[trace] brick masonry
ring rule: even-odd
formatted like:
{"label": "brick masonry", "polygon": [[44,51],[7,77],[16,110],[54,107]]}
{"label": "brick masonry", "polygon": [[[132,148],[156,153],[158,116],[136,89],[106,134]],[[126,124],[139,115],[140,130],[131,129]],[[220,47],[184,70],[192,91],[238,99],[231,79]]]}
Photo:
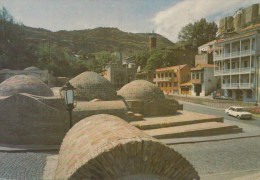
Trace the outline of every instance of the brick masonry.
{"label": "brick masonry", "polygon": [[168,180],[172,179],[185,180],[198,180],[199,178],[198,174],[191,164],[177,152],[136,128],[132,126],[123,120],[117,117],[109,115],[102,114],[89,117],[80,121],[68,132],[64,139],[60,149],[58,163],[55,176],[56,179],[86,179],[97,180],[101,179],[112,180],[119,179],[123,180],[138,179],[163,179]]}
{"label": "brick masonry", "polygon": [[100,75],[94,72],[88,71],[86,71],[77,76],[70,80],[70,82],[76,89],[76,94],[78,99],[83,100],[91,100],[95,99],[108,100],[113,100],[118,99],[116,91],[112,84],[106,79]]}

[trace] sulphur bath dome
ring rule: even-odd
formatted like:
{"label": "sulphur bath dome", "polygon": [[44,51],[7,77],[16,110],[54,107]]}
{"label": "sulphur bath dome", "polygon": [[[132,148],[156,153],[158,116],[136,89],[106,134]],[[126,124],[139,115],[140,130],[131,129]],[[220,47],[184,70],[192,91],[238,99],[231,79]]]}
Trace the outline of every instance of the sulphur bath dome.
{"label": "sulphur bath dome", "polygon": [[118,95],[122,96],[125,100],[129,101],[134,100],[148,101],[160,99],[164,99],[165,97],[163,93],[158,86],[148,81],[144,80],[136,80],[129,83],[124,86],[118,91]]}
{"label": "sulphur bath dome", "polygon": [[116,91],[111,83],[106,79],[100,75],[94,72],[90,71],[87,71],[80,74],[74,78],[70,80],[70,82],[76,89],[77,94],[77,98],[83,100],[91,100],[95,99],[106,100],[113,100],[117,99],[117,95]]}
{"label": "sulphur bath dome", "polygon": [[0,84],[0,96],[10,96],[19,93],[26,93],[39,96],[53,96],[53,93],[51,89],[43,82],[39,79],[35,77],[31,76],[23,75],[17,75],[12,77],[11,77],[4,81]]}

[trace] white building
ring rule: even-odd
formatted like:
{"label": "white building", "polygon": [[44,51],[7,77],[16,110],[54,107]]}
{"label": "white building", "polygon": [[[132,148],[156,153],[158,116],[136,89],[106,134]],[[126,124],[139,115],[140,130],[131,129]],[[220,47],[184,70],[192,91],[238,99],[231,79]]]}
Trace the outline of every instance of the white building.
{"label": "white building", "polygon": [[260,24],[252,26],[254,28],[249,28],[232,37],[226,38],[219,42],[215,43],[213,59],[215,65],[214,76],[221,78],[221,89],[225,90],[225,95],[233,98],[236,100],[248,101],[255,102],[260,100],[258,96],[259,92],[259,71],[260,41]]}
{"label": "white building", "polygon": [[218,77],[214,77],[214,65],[212,64],[199,64],[195,66],[197,67],[191,68],[191,95],[194,96],[205,96],[210,95],[213,91],[217,89],[219,83],[219,79]]}

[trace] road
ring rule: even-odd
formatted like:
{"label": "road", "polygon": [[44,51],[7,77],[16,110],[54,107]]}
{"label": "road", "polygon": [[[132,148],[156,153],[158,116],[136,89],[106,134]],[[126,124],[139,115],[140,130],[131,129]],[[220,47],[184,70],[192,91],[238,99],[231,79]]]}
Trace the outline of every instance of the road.
{"label": "road", "polygon": [[225,117],[223,118],[231,121],[238,122],[251,125],[260,127],[260,118],[255,118],[255,117],[251,120],[241,120],[231,116],[229,116],[223,111],[225,110],[209,107],[208,107],[204,105],[200,105],[196,104],[188,103],[182,101],[181,104],[183,104],[183,109],[189,111],[205,114],[213,115],[223,117]]}
{"label": "road", "polygon": [[[227,140],[212,142],[206,142],[174,145],[170,146],[173,148],[184,156],[195,168],[199,173],[203,180],[230,180],[233,178],[254,173],[260,173],[260,137],[254,137],[252,138],[247,138],[231,140]],[[245,178],[242,180],[250,180]]]}

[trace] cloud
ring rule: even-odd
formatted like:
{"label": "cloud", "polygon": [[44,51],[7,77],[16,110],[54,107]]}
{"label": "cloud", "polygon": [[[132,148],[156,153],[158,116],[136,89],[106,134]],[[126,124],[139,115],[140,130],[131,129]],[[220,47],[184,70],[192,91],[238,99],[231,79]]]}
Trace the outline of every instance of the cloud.
{"label": "cloud", "polygon": [[178,40],[178,33],[180,32],[181,28],[188,24],[188,23],[192,23],[204,17],[208,20],[218,23],[218,19],[228,15],[232,15],[236,10],[242,7],[246,7],[252,5],[250,4],[259,3],[259,0],[219,0],[215,1],[211,0],[183,0],[164,10],[159,12],[151,19],[154,24],[156,33],[158,33],[168,38],[174,42]]}

